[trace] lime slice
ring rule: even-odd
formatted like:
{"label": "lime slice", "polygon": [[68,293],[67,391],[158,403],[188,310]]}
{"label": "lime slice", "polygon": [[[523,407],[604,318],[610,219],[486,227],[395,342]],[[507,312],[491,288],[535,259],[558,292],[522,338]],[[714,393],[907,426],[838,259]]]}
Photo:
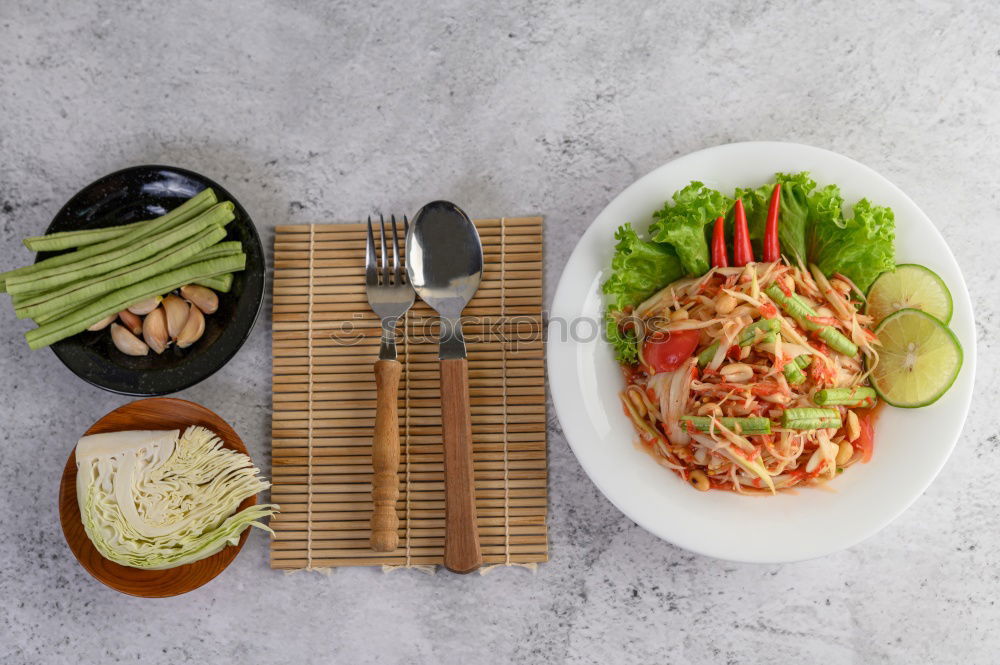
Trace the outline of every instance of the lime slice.
{"label": "lime slice", "polygon": [[874,330],[882,346],[879,350],[879,360],[871,375],[873,386],[881,398],[893,406],[911,408],[926,406],[935,402],[950,388],[958,374],[963,360],[962,347],[952,331],[939,320],[921,310],[906,308],[891,314]]}
{"label": "lime slice", "polygon": [[952,313],[952,298],[949,290],[942,279],[935,273],[926,267],[914,264],[901,264],[893,271],[884,273],[878,277],[869,290],[867,313],[875,318],[873,323],[877,324],[893,312],[906,308],[912,308],[924,311],[946,324],[950,321]]}

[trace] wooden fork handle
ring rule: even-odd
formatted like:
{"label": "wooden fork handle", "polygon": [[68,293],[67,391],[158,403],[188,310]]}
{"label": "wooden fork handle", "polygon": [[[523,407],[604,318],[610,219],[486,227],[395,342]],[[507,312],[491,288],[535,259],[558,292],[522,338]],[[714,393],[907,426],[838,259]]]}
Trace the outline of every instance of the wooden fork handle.
{"label": "wooden fork handle", "polygon": [[373,477],[372,486],[373,511],[371,521],[370,545],[372,550],[386,552],[395,550],[398,545],[398,530],[399,522],[396,512],[396,505],[399,495],[398,471],[400,456],[397,404],[397,398],[401,367],[400,362],[393,360],[378,360],[375,364],[375,372],[377,395],[376,414],[372,454]]}
{"label": "wooden fork handle", "polygon": [[445,496],[445,537],[444,566],[455,573],[469,573],[482,566],[482,558],[478,534],[474,486],[472,433],[469,397],[467,361],[464,357],[440,360],[443,441],[444,447]]}

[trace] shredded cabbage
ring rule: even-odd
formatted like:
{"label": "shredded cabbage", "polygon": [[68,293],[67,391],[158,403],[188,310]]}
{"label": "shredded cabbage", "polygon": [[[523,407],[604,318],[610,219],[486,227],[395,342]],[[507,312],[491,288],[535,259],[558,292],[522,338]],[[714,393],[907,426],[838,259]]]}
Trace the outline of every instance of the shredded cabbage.
{"label": "shredded cabbage", "polygon": [[93,435],[82,438],[77,446],[77,492],[83,525],[90,539],[103,556],[122,565],[147,569],[172,568],[211,556],[229,544],[237,544],[241,533],[250,526],[272,531],[259,520],[276,513],[277,505],[257,505],[235,513],[242,500],[270,487],[247,455],[225,448],[219,438],[207,428],[192,426],[181,436],[179,430],[146,432],[132,431]]}

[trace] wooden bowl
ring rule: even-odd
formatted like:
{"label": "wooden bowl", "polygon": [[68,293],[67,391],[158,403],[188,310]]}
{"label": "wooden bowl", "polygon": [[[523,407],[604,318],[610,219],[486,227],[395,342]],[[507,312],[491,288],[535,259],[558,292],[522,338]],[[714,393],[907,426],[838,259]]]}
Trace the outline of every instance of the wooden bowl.
{"label": "wooden bowl", "polygon": [[[125,594],[142,597],[170,597],[191,591],[207,583],[223,571],[238,554],[248,536],[249,528],[243,532],[237,546],[228,546],[210,557],[174,568],[162,570],[147,570],[120,565],[103,557],[94,546],[84,530],[77,499],[76,484],[77,469],[74,445],[61,478],[59,502],[60,518],[65,539],[76,558],[91,575],[104,584]],[[227,448],[249,455],[246,447],[230,425],[213,412],[195,403],[173,398],[150,398],[132,402],[116,409],[103,417],[87,430],[86,435],[127,430],[183,430],[192,425],[204,426],[217,434]],[[256,504],[256,496],[250,496],[239,505],[238,511]]]}

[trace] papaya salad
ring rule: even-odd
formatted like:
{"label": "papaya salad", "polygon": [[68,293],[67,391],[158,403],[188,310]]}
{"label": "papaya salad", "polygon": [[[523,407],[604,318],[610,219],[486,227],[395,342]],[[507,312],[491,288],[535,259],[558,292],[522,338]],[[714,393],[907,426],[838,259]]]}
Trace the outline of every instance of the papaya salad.
{"label": "papaya salad", "polygon": [[861,199],[847,217],[838,187],[818,188],[806,173],[776,175],[776,181],[756,188],[737,189],[732,198],[694,181],[656,214],[645,241],[627,224],[618,230],[611,277],[603,286],[608,297],[607,333],[626,377],[621,402],[643,445],[657,461],[699,490],[722,489],[745,493],[768,493],[827,481],[874,454],[874,412],[880,400],[871,378],[883,352],[872,315],[866,313],[866,292],[880,274],[895,269],[893,211]]}

